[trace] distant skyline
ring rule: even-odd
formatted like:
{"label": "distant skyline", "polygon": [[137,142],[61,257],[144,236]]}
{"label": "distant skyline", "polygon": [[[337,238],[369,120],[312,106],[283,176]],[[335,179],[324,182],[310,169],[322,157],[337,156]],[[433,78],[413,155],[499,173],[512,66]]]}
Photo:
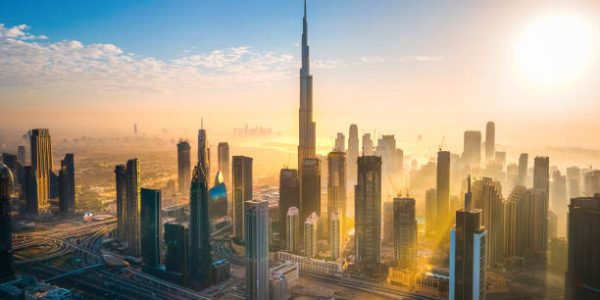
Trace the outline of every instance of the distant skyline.
{"label": "distant skyline", "polygon": [[[202,116],[212,132],[229,133],[247,123],[270,127],[286,136],[293,144],[297,133],[298,71],[300,67],[301,1],[181,1],[177,2],[99,1],[3,1],[0,5],[0,100],[4,112],[0,129],[23,129],[46,126],[58,133],[130,131],[134,122],[149,133],[161,133],[164,128],[173,137],[184,136],[193,137]],[[459,145],[464,129],[484,130],[487,120],[496,121],[498,144],[600,147],[600,141],[592,138],[600,128],[597,80],[600,74],[600,60],[596,54],[574,78],[551,86],[534,83],[519,70],[515,49],[526,30],[539,19],[556,15],[576,16],[591,26],[593,53],[598,53],[600,14],[598,1],[573,1],[562,3],[543,1],[462,2],[404,1],[309,1],[308,16],[318,149],[332,146],[336,131],[347,132],[350,123],[358,124],[360,132],[395,133],[400,141],[414,141],[419,134],[433,141],[446,136],[449,145]]]}

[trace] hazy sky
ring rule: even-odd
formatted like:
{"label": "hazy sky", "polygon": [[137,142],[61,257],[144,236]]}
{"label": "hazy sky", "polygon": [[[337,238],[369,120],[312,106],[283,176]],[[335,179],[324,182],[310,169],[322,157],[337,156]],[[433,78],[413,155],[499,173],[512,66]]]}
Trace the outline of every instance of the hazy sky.
{"label": "hazy sky", "polygon": [[[414,141],[419,133],[434,143],[445,136],[449,145],[459,147],[464,129],[483,129],[487,120],[496,121],[499,144],[571,145],[600,148],[600,123],[599,52],[600,1],[489,1],[311,0],[308,11],[312,72],[314,76],[314,105],[318,137],[328,144],[337,131],[347,132],[350,122],[358,123],[360,132],[395,133],[402,144]],[[49,127],[55,132],[74,133],[92,130],[128,131],[135,122],[150,133],[164,129],[173,136],[193,135],[204,117],[206,126],[214,132],[229,132],[246,124],[268,126],[291,137],[297,136],[298,80],[302,5],[299,0],[249,1],[245,0],[211,1],[19,1],[3,0],[0,4],[0,128],[21,129]],[[527,77],[516,62],[516,48],[527,29],[540,19],[557,15],[570,15],[588,26],[592,53],[583,66],[567,79],[548,85]],[[569,61],[571,52],[565,52],[563,57]]]}

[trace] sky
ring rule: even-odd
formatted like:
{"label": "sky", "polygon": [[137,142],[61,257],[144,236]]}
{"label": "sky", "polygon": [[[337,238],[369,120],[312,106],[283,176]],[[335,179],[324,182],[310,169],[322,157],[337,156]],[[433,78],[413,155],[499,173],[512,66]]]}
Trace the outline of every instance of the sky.
{"label": "sky", "polygon": [[[486,121],[496,121],[498,143],[508,145],[579,147],[600,149],[600,139],[595,137],[600,128],[599,49],[600,1],[494,1],[308,0],[308,36],[314,85],[314,106],[319,142],[329,147],[337,131],[347,132],[350,123],[357,123],[360,132],[395,133],[401,145],[414,143],[419,135],[433,145],[444,138],[449,147],[462,147],[462,132],[467,129],[484,130]],[[0,129],[22,131],[36,127],[47,127],[61,135],[95,132],[130,132],[133,122],[148,133],[165,133],[174,137],[194,135],[203,117],[205,126],[217,134],[229,133],[245,124],[271,127],[293,144],[297,135],[302,4],[300,0],[156,1],[19,1],[5,0],[0,3],[0,103],[2,110]],[[549,84],[541,84],[521,70],[515,49],[528,29],[540,19],[558,15],[569,15],[587,25],[592,54],[571,78]]]}

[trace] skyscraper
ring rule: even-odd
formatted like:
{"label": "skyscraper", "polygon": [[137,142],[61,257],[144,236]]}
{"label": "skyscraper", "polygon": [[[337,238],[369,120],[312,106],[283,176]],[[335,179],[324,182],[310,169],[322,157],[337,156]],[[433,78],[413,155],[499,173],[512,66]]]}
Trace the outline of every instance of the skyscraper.
{"label": "skyscraper", "polygon": [[344,152],[330,152],[327,157],[328,163],[328,170],[327,191],[328,195],[327,204],[327,213],[330,217],[332,213],[337,212],[343,221],[346,216],[346,198],[347,194],[346,189],[346,161]]}
{"label": "skyscraper", "polygon": [[256,300],[269,299],[269,261],[268,257],[269,251],[268,230],[268,213],[269,209],[267,200],[251,200],[245,202],[245,213],[244,239],[246,243],[245,251],[246,293],[246,299]]}
{"label": "skyscraper", "polygon": [[199,161],[193,171],[190,194],[190,240],[191,246],[190,255],[191,255],[189,264],[190,268],[189,272],[192,285],[199,288],[205,287],[210,284],[210,273],[212,262],[210,238],[209,199],[207,176],[207,169],[204,161]]}
{"label": "skyscraper", "polygon": [[306,0],[304,6],[303,26],[301,51],[302,61],[302,66],[300,70],[300,98],[299,121],[299,134],[298,157],[298,167],[301,172],[303,164],[305,158],[316,158],[316,124],[313,120],[312,112],[313,108],[312,77],[310,73],[310,61],[309,48],[307,40],[307,15]]}
{"label": "skyscraper", "polygon": [[334,212],[330,214],[329,227],[329,240],[330,246],[331,258],[336,259],[340,257],[341,237],[341,227],[340,216],[338,212]]}
{"label": "skyscraper", "polygon": [[534,177],[533,188],[540,189],[545,191],[548,196],[549,194],[549,159],[550,158],[546,157],[539,156],[534,158]]}
{"label": "skyscraper", "polygon": [[356,124],[351,124],[349,129],[348,146],[346,157],[347,161],[346,165],[347,173],[347,178],[348,190],[353,189],[356,183],[357,173],[357,161],[359,154],[359,148],[358,129]]}
{"label": "skyscraper", "polygon": [[123,241],[127,241],[128,231],[128,222],[127,211],[128,207],[127,200],[127,169],[125,165],[118,165],[115,167],[116,195],[117,219],[117,236],[119,240]]}
{"label": "skyscraper", "polygon": [[155,269],[160,268],[160,249],[161,245],[160,241],[161,227],[161,190],[141,188],[141,246],[142,260],[145,266]]}
{"label": "skyscraper", "polygon": [[252,166],[253,158],[242,156],[232,156],[232,174],[233,196],[233,213],[234,235],[236,238],[242,240],[244,236],[244,203],[252,199],[253,195],[252,178]]}
{"label": "skyscraper", "polygon": [[204,166],[204,171],[206,175],[206,182],[211,182],[210,155],[210,151],[207,134],[204,128],[202,123],[202,127],[198,133],[198,155],[197,164],[199,163]]}
{"label": "skyscraper", "polygon": [[503,200],[501,186],[499,182],[489,178],[485,177],[480,180],[476,180],[473,184],[472,188],[473,206],[481,210],[480,220],[482,224],[487,230],[486,253],[486,264],[488,267],[495,268],[499,267],[502,262],[503,242]]}
{"label": "skyscraper", "polygon": [[426,191],[425,212],[425,227],[426,235],[431,236],[434,234],[437,228],[437,218],[436,220],[437,212],[437,191],[434,187]]}
{"label": "skyscraper", "polygon": [[462,158],[464,162],[472,168],[478,168],[480,164],[481,158],[481,131],[464,131],[464,141],[463,154]]}
{"label": "skyscraper", "polygon": [[527,182],[528,170],[528,154],[526,153],[521,153],[519,157],[519,165],[518,163],[519,169],[519,178],[518,185],[522,186],[526,186]]}
{"label": "skyscraper", "polygon": [[306,257],[313,258],[317,255],[317,229],[319,219],[317,214],[313,212],[307,218],[304,223],[303,237],[304,245],[304,253]]}
{"label": "skyscraper", "polygon": [[378,267],[380,262],[381,234],[381,158],[376,156],[362,156],[358,158],[358,173],[357,184],[355,187],[355,215],[356,229],[355,233],[356,251],[356,260],[360,267],[367,270]]}
{"label": "skyscraper", "polygon": [[181,279],[181,283],[185,284],[187,279],[189,252],[189,230],[187,224],[166,223],[164,226],[164,239],[166,246],[165,263],[167,271],[178,275]]}
{"label": "skyscraper", "polygon": [[566,176],[561,174],[560,170],[555,170],[552,174],[551,191],[550,193],[553,210],[558,214],[562,216],[566,213],[568,207],[567,200],[567,180]]}
{"label": "skyscraper", "polygon": [[36,176],[35,171],[32,166],[26,166],[23,168],[24,176],[24,181],[22,185],[22,197],[24,196],[26,203],[26,210],[28,214],[33,215],[37,215],[39,206],[38,188],[38,184]]}
{"label": "skyscraper", "polygon": [[486,123],[486,127],[485,148],[485,157],[488,162],[490,162],[494,160],[495,150],[495,123],[491,121]]}
{"label": "skyscraper", "polygon": [[338,131],[335,141],[334,151],[339,152],[345,152],[345,137],[343,133],[339,132]]}
{"label": "skyscraper", "polygon": [[581,171],[579,167],[574,166],[572,167],[567,168],[567,182],[569,193],[569,198],[575,198],[580,196],[581,175]]}
{"label": "skyscraper", "polygon": [[372,156],[373,154],[373,142],[370,133],[365,133],[362,137],[362,146],[363,144],[362,151],[362,155],[365,156]]}
{"label": "skyscraper", "polygon": [[295,254],[299,252],[300,238],[300,213],[298,207],[289,207],[286,217],[286,248],[288,252]]}
{"label": "skyscraper", "polygon": [[485,267],[486,229],[480,223],[481,210],[472,208],[470,184],[470,179],[469,177],[468,190],[465,196],[465,207],[456,211],[456,226],[450,230],[449,285],[449,300],[468,299],[485,299]]}
{"label": "skyscraper", "polygon": [[449,219],[450,212],[449,209],[450,187],[450,151],[439,151],[437,158],[436,187],[437,194],[436,201],[437,202],[436,209],[436,222],[438,226],[437,230],[438,236],[447,236],[449,230],[451,225]]}
{"label": "skyscraper", "polygon": [[74,157],[72,153],[67,153],[61,163],[61,168],[59,171],[59,209],[62,214],[70,214],[74,213],[75,209],[75,178],[74,161]]}
{"label": "skyscraper", "polygon": [[32,129],[30,133],[31,153],[31,164],[32,170],[35,174],[37,189],[36,195],[37,209],[44,209],[48,207],[48,201],[50,197],[50,177],[53,167],[52,150],[50,133],[48,129]]}
{"label": "skyscraper", "polygon": [[190,189],[191,175],[191,165],[190,154],[191,148],[189,142],[186,140],[182,140],[177,144],[178,172],[178,188],[179,192],[185,194],[189,193]]}
{"label": "skyscraper", "polygon": [[305,220],[314,211],[319,217],[321,213],[321,182],[320,161],[316,158],[306,158],[303,163],[301,178],[301,193],[300,210],[302,219]]}
{"label": "skyscraper", "polygon": [[600,295],[600,198],[600,194],[596,194],[592,197],[581,197],[572,199],[569,206],[568,229],[568,261],[567,270],[565,278],[565,299],[569,300],[578,299],[597,299]]}
{"label": "skyscraper", "polygon": [[19,163],[23,166],[26,165],[26,147],[21,145],[19,145],[17,151],[18,159]]}
{"label": "skyscraper", "polygon": [[219,171],[221,171],[223,175],[225,183],[228,188],[231,183],[231,179],[230,174],[231,170],[230,163],[230,155],[229,146],[227,142],[220,142],[218,145],[218,165]]}
{"label": "skyscraper", "polygon": [[[284,168],[280,170],[279,191],[279,215],[280,235],[281,245],[285,248],[287,244],[287,236],[289,231],[287,227],[288,225],[287,219],[291,208],[293,207],[299,212],[297,208],[300,207],[300,184],[297,170]],[[289,248],[287,248],[290,252]]]}
{"label": "skyscraper", "polygon": [[139,176],[140,172],[139,168],[140,164],[138,159],[132,159],[127,162],[126,190],[127,200],[127,236],[129,255],[136,257],[140,257],[140,208],[141,204],[140,195],[140,180]]}
{"label": "skyscraper", "polygon": [[11,206],[10,202],[14,180],[11,170],[0,160],[0,267],[0,283],[10,280],[14,278],[14,262],[12,244]]}
{"label": "skyscraper", "polygon": [[414,270],[417,265],[417,225],[415,209],[415,199],[413,198],[396,197],[393,201],[394,245],[394,260],[398,267]]}
{"label": "skyscraper", "polygon": [[539,189],[528,189],[521,196],[517,203],[516,211],[516,215],[517,232],[516,236],[517,240],[516,245],[517,255],[521,257],[536,257],[543,256],[547,248],[548,231],[547,220],[547,216],[548,210],[545,190]]}

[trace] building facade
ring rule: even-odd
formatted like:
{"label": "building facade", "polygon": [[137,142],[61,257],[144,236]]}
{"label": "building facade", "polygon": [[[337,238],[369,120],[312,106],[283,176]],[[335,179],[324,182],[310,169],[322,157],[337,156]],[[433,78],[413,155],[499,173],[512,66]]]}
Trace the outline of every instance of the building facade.
{"label": "building facade", "polygon": [[242,241],[244,237],[244,203],[247,201],[252,200],[253,195],[252,178],[252,165],[253,161],[252,158],[243,156],[233,156],[232,161],[232,174],[233,196],[233,215],[234,237]]}
{"label": "building facade", "polygon": [[268,235],[269,237],[268,218],[269,204],[267,200],[251,200],[245,202],[245,235],[244,239],[246,244],[245,251],[246,292],[246,299],[258,300],[269,299],[269,246]]}

